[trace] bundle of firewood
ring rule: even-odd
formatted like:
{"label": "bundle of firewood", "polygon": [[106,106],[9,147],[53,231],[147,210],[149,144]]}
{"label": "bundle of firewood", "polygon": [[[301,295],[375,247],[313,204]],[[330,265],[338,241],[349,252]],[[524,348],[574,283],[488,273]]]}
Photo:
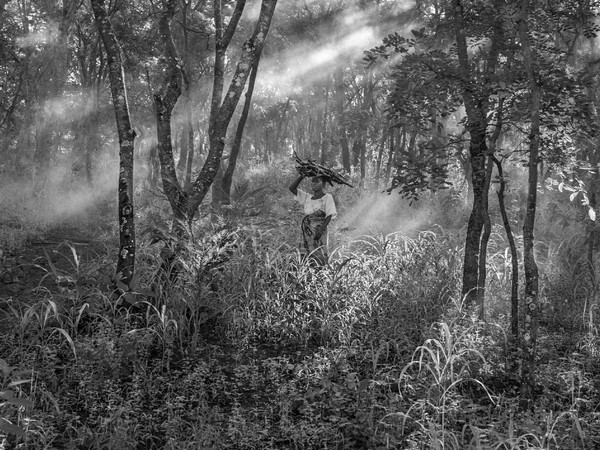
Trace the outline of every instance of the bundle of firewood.
{"label": "bundle of firewood", "polygon": [[320,176],[325,178],[326,182],[333,186],[333,182],[353,187],[343,175],[339,174],[333,170],[317,163],[308,158],[305,160],[300,159],[298,155],[294,152],[295,159],[297,164],[296,169],[300,174],[309,177],[313,177]]}

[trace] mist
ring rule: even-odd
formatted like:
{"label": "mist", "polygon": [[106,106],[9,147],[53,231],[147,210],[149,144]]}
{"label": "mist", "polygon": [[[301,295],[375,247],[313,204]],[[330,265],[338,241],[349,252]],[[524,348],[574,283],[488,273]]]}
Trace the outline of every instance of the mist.
{"label": "mist", "polygon": [[[316,84],[321,84],[328,80],[337,67],[347,67],[350,61],[360,65],[364,56],[364,52],[380,44],[383,37],[396,31],[409,34],[410,30],[421,26],[414,18],[414,2],[406,0],[394,2],[389,14],[381,18],[380,6],[360,7],[358,1],[351,2],[342,10],[336,11],[335,18],[325,24],[307,25],[301,36],[297,36],[295,41],[282,50],[278,49],[275,54],[270,53],[267,48],[261,62],[261,69],[257,78],[257,90],[263,89],[274,90],[283,98],[294,92],[299,92]],[[276,13],[279,18],[292,14],[297,15],[311,8],[316,9],[315,15],[323,14],[332,9],[330,1],[306,1],[303,9],[301,5],[279,5]]]}
{"label": "mist", "polygon": [[349,238],[367,234],[372,235],[386,235],[392,233],[399,233],[405,235],[411,235],[415,232],[420,230],[427,224],[431,223],[434,215],[433,209],[424,202],[418,205],[409,205],[408,201],[402,198],[396,193],[389,194],[376,192],[369,192],[365,191],[356,202],[335,219],[335,228]]}

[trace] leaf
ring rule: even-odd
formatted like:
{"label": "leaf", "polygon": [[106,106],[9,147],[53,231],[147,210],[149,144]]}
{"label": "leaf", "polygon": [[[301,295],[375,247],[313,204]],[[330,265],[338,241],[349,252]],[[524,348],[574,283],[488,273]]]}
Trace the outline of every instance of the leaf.
{"label": "leaf", "polygon": [[11,369],[4,359],[0,358],[0,369],[4,374],[5,378],[10,373]]}
{"label": "leaf", "polygon": [[0,431],[4,433],[10,434],[14,434],[19,436],[23,436],[25,435],[25,431],[21,428],[17,426],[12,424],[6,420],[2,418],[0,418]]}
{"label": "leaf", "polygon": [[576,198],[576,197],[579,192],[577,191],[573,193],[572,193],[569,198],[571,202],[572,201]]}
{"label": "leaf", "polygon": [[588,213],[590,219],[595,222],[596,218],[596,213],[594,209],[593,208],[589,208]]}
{"label": "leaf", "polygon": [[45,248],[43,250],[46,257],[47,262],[51,270],[51,272],[55,277],[59,275],[59,271],[53,263],[51,258]]}
{"label": "leaf", "polygon": [[20,407],[25,407],[25,408],[33,406],[33,402],[27,399],[15,397],[11,391],[0,391],[0,397],[4,398],[6,401],[6,403]]}
{"label": "leaf", "polygon": [[[22,384],[30,383],[33,381],[30,379],[26,379],[24,380],[19,380],[13,381],[9,383],[8,387],[13,387],[18,386]],[[1,396],[1,392],[0,390],[0,394]]]}
{"label": "leaf", "polygon": [[358,387],[358,391],[361,392],[365,390],[369,387],[370,381],[366,379],[362,379],[364,380],[361,380]]}

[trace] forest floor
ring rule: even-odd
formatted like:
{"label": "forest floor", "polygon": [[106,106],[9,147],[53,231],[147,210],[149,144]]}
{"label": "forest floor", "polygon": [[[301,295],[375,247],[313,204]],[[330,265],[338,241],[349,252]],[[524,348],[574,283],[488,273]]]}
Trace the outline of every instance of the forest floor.
{"label": "forest floor", "polygon": [[[141,311],[115,308],[109,290],[118,244],[110,226],[97,215],[77,218],[59,226],[50,226],[2,255],[0,283],[0,368],[4,374],[0,395],[9,401],[0,405],[0,448],[135,449],[496,449],[600,449],[600,367],[596,335],[581,328],[568,334],[554,325],[541,329],[538,351],[538,398],[529,411],[519,410],[519,386],[515,366],[519,355],[507,344],[505,315],[508,303],[490,300],[489,314],[498,317],[483,323],[461,310],[448,293],[456,283],[454,243],[437,229],[408,238],[398,235],[361,237],[326,268],[317,271],[298,260],[292,245],[276,242],[277,224],[266,230],[248,221],[234,227],[206,225],[195,242],[183,253],[178,280],[154,296],[140,296]],[[141,292],[155,282],[160,250],[141,237],[138,252]]]}
{"label": "forest floor", "polygon": [[[59,287],[52,276],[54,272],[66,275],[71,274],[78,264],[88,264],[98,257],[98,251],[102,247],[102,243],[93,239],[92,234],[74,227],[61,226],[50,230],[43,235],[42,239],[33,241],[18,249],[9,252],[2,258],[2,272],[0,288],[0,300],[5,300],[11,297],[15,300],[36,296],[40,290],[46,290],[52,293],[56,293]],[[72,248],[76,253],[77,260],[73,258]],[[65,284],[69,281],[65,279]]]}

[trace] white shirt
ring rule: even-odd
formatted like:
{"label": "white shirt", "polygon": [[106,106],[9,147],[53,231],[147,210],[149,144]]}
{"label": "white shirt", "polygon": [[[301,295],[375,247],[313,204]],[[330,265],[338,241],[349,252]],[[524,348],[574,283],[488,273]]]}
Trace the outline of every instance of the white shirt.
{"label": "white shirt", "polygon": [[297,189],[297,194],[295,198],[298,203],[303,206],[305,215],[312,214],[320,209],[325,213],[325,217],[332,216],[333,220],[337,215],[337,213],[334,200],[331,194],[326,193],[324,196],[318,199],[312,199],[312,195],[300,189]]}

